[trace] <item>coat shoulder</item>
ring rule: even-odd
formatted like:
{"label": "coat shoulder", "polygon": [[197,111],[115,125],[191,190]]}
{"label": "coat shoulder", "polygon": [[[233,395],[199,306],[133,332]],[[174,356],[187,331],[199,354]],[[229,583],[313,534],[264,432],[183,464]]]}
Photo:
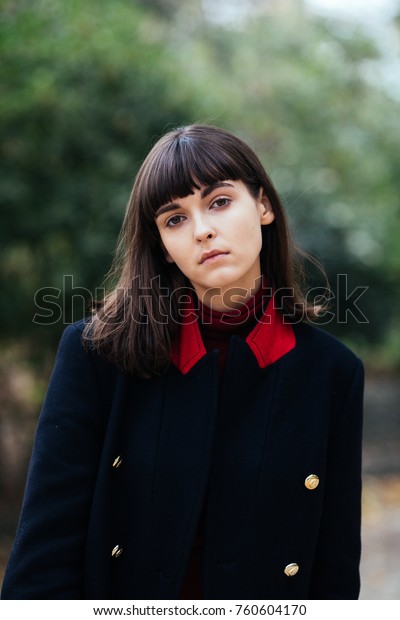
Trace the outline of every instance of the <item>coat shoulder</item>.
{"label": "coat shoulder", "polygon": [[65,328],[62,334],[59,347],[61,352],[68,351],[79,355],[92,356],[95,363],[100,363],[108,366],[111,368],[117,368],[116,366],[100,356],[91,342],[89,337],[84,333],[90,319],[86,318],[70,324]]}
{"label": "coat shoulder", "polygon": [[303,361],[313,365],[318,364],[324,367],[328,366],[339,370],[342,375],[352,375],[357,371],[363,374],[363,364],[361,360],[352,350],[333,335],[316,326],[305,323],[294,326],[296,338],[296,346],[297,352]]}
{"label": "coat shoulder", "polygon": [[62,334],[58,349],[56,364],[62,362],[64,368],[68,368],[73,374],[79,373],[84,380],[88,373],[93,374],[97,377],[97,382],[101,389],[112,392],[118,378],[124,375],[123,371],[115,364],[107,360],[100,355],[90,342],[90,338],[84,337],[84,331],[88,323],[88,319],[83,319],[67,326]]}

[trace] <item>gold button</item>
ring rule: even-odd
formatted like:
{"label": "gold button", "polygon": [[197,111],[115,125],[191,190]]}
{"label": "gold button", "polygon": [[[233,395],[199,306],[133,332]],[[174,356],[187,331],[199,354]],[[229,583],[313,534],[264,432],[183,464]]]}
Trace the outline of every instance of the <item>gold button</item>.
{"label": "gold button", "polygon": [[118,557],[122,554],[123,550],[119,545],[116,545],[112,550],[111,554],[113,558],[117,558]]}
{"label": "gold button", "polygon": [[298,572],[299,571],[299,567],[297,563],[292,563],[290,564],[289,564],[285,567],[284,572],[286,576],[291,577],[295,576]]}
{"label": "gold button", "polygon": [[307,489],[312,490],[316,489],[318,487],[319,483],[319,477],[315,474],[311,474],[306,478],[304,483]]}
{"label": "gold button", "polygon": [[113,462],[112,467],[117,468],[119,468],[122,463],[122,458],[121,456],[117,456]]}

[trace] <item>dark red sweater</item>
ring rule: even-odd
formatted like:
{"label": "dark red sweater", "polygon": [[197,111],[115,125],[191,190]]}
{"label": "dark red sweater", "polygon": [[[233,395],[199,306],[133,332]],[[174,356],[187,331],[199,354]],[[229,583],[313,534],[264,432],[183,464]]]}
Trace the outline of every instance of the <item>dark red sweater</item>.
{"label": "dark red sweater", "polygon": [[[249,335],[258,320],[262,315],[269,301],[267,288],[261,287],[256,295],[238,309],[227,312],[220,312],[209,308],[199,302],[199,319],[202,338],[207,352],[216,349],[220,350],[220,370],[222,375],[229,346],[229,342],[232,335],[236,335],[244,339]],[[205,502],[197,533],[189,560],[185,578],[181,592],[181,599],[201,600],[203,596],[203,558],[205,542],[205,524],[206,502]]]}

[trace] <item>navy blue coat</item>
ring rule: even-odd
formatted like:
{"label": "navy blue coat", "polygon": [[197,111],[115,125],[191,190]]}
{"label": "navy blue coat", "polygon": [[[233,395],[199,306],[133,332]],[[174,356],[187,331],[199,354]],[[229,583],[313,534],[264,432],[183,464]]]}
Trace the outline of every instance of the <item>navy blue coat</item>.
{"label": "navy blue coat", "polygon": [[[286,326],[274,313],[245,340],[233,336],[223,376],[220,381],[218,351],[205,352],[196,322],[181,328],[181,347],[174,352],[174,362],[163,376],[148,380],[135,379],[81,345],[82,322],[68,327],[64,332],[37,430],[19,526],[3,584],[3,599],[131,599],[154,600],[178,598],[201,513],[207,499],[204,589],[206,599],[266,600],[275,599],[356,599],[359,592],[362,401],[363,369],[360,360],[336,339],[321,330],[305,324]],[[319,477],[318,487],[309,489],[304,482],[311,473]],[[296,564],[293,577],[285,574],[286,566]]]}

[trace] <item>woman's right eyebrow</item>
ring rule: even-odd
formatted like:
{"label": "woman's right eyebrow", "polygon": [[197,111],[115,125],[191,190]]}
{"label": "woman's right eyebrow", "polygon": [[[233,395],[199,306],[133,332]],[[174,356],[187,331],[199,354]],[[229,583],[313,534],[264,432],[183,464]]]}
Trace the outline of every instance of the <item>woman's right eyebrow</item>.
{"label": "woman's right eyebrow", "polygon": [[168,212],[172,211],[180,207],[177,203],[168,203],[164,205],[163,205],[156,211],[155,215],[155,219],[156,219],[161,215]]}

